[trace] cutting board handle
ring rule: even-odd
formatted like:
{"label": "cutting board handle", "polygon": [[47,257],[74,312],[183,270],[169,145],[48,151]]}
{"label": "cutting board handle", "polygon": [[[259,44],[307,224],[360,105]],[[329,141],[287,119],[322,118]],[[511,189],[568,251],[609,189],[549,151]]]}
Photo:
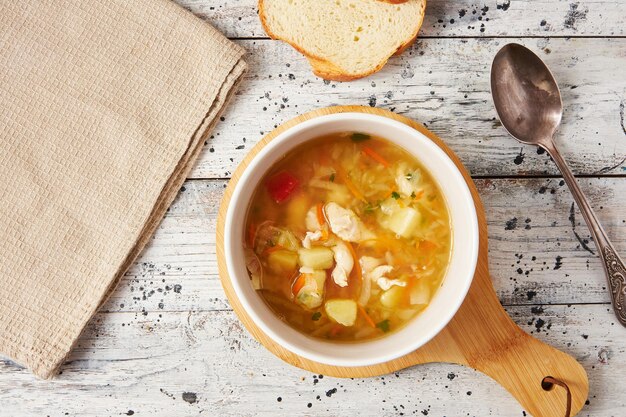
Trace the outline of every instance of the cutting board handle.
{"label": "cutting board handle", "polygon": [[[575,415],[583,407],[588,395],[588,380],[585,370],[574,358],[532,337],[517,326],[510,318],[499,302],[491,284],[487,270],[483,267],[475,276],[473,285],[463,305],[445,330],[422,349],[418,350],[411,359],[416,363],[439,361],[456,363],[471,367],[491,377],[510,392],[526,410],[536,417],[565,417],[568,403],[566,389],[556,386],[549,390],[544,389],[541,382],[547,377],[552,377],[566,385],[571,393],[571,416]],[[445,352],[439,358],[436,354],[429,358],[422,357],[421,352]],[[438,351],[437,346],[449,346],[445,351]]]}
{"label": "cutting board handle", "polygon": [[[522,336],[512,341],[512,345],[493,355],[489,361],[480,361],[469,365],[491,377],[510,392],[524,408],[534,416],[558,417],[574,415],[582,409],[587,398],[588,384],[586,373],[579,363],[572,357],[541,342],[531,337]],[[564,384],[567,388],[565,389],[545,383],[546,378],[552,378]],[[528,335],[520,330],[521,334]]]}

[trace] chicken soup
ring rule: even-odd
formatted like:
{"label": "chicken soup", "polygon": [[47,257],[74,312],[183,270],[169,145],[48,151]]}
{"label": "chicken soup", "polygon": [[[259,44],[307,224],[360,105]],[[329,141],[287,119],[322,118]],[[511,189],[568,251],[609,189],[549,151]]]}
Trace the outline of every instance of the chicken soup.
{"label": "chicken soup", "polygon": [[267,304],[280,318],[294,328],[313,337],[338,341],[358,341],[377,338],[401,328],[428,306],[433,295],[440,286],[449,262],[451,250],[451,228],[446,202],[436,183],[415,157],[387,140],[361,133],[346,132],[317,138],[295,148],[278,161],[260,182],[253,196],[246,217],[246,263],[252,285]]}

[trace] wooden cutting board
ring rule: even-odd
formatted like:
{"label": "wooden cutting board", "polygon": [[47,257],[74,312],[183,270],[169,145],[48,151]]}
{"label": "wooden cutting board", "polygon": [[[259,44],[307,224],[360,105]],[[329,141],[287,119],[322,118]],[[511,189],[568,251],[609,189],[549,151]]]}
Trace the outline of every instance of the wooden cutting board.
{"label": "wooden cutting board", "polygon": [[[415,121],[382,109],[358,106],[340,106],[319,109],[302,115],[283,124],[265,136],[250,152],[234,172],[226,190],[218,214],[217,237],[218,267],[223,288],[236,314],[253,336],[274,354],[290,364],[314,373],[338,377],[367,377],[386,374],[415,365],[433,362],[447,362],[471,367],[491,377],[510,392],[526,410],[536,417],[563,417],[566,412],[566,390],[556,386],[548,392],[541,387],[544,377],[551,376],[567,384],[571,392],[571,416],[577,414],[586,402],[588,391],[588,380],[585,370],[574,358],[537,340],[518,327],[510,318],[499,302],[491,281],[488,266],[488,235],[484,209],[471,177],[457,157],[440,138]],[[224,222],[228,205],[233,191],[242,173],[256,154],[268,143],[285,130],[307,120],[324,115],[343,112],[357,112],[381,115],[409,125],[422,133],[443,149],[455,163],[464,177],[474,198],[480,231],[478,263],[473,282],[467,296],[459,310],[447,326],[431,341],[417,350],[403,357],[379,365],[358,367],[341,367],[325,365],[300,357],[277,344],[256,326],[241,305],[234,291],[227,272],[224,250]]]}

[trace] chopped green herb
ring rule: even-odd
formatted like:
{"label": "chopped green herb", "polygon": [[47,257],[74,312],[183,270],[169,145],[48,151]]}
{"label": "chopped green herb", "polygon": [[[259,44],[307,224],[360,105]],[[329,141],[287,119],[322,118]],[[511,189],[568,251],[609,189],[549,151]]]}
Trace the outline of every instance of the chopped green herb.
{"label": "chopped green herb", "polygon": [[400,194],[398,192],[394,191],[391,193],[391,197],[396,200],[400,199]]}
{"label": "chopped green herb", "polygon": [[313,317],[311,317],[313,321],[318,321],[321,317],[322,316],[321,312],[316,312],[311,316]]}
{"label": "chopped green herb", "polygon": [[414,199],[416,198],[416,196],[415,192],[412,192],[411,194],[411,198]]}
{"label": "chopped green herb", "polygon": [[355,142],[362,142],[371,139],[371,136],[367,134],[355,132],[351,136],[352,141]]}
{"label": "chopped green herb", "polygon": [[376,324],[376,327],[380,329],[384,332],[389,332],[390,328],[390,324],[388,319],[386,319]]}
{"label": "chopped green herb", "polygon": [[329,177],[329,181],[332,182],[334,182],[335,178],[335,173],[332,173]]}

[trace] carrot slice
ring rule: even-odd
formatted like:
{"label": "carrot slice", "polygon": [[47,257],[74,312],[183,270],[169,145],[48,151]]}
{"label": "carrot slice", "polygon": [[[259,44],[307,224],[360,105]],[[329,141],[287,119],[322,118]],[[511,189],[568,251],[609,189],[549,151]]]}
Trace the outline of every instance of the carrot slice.
{"label": "carrot slice", "polygon": [[359,191],[355,185],[350,179],[342,168],[338,167],[337,170],[338,175],[339,174],[340,178],[352,194],[358,199],[367,204],[368,202],[365,198],[363,194]]}
{"label": "carrot slice", "polygon": [[355,266],[354,270],[359,282],[362,281],[362,275],[358,258],[354,249],[351,243],[347,242],[347,246],[353,258]]}
{"label": "carrot slice", "polygon": [[318,203],[317,206],[316,215],[317,213],[317,219],[320,226],[321,227],[322,227],[326,224],[323,211],[323,203]]}
{"label": "carrot slice", "polygon": [[432,250],[437,248],[438,246],[437,244],[431,241],[425,240],[421,241],[418,241],[419,245],[417,248],[420,249],[427,251]]}
{"label": "carrot slice", "polygon": [[377,327],[376,326],[375,322],[374,322],[361,305],[358,305],[358,308],[361,313],[365,319],[368,324],[373,328]]}
{"label": "carrot slice", "polygon": [[383,157],[371,148],[367,146],[363,146],[362,151],[367,155],[385,167],[387,167],[390,165],[388,161]]}
{"label": "carrot slice", "polygon": [[405,288],[406,293],[410,294],[412,289],[414,286],[418,278],[414,276],[410,276],[407,280],[407,284]]}
{"label": "carrot slice", "polygon": [[402,242],[399,239],[386,236],[384,235],[372,240],[374,242],[374,246],[378,249],[388,251],[392,253],[400,252],[403,250],[404,246]]}
{"label": "carrot slice", "polygon": [[354,196],[365,203],[367,203],[367,201],[363,195],[356,187],[352,181],[348,178],[346,177],[345,176],[344,181],[349,190],[351,191]]}
{"label": "carrot slice", "polygon": [[391,190],[387,193],[386,193],[382,199],[382,200],[386,200],[390,198],[391,198],[395,191],[393,189]]}
{"label": "carrot slice", "polygon": [[307,274],[300,274],[296,279],[292,287],[292,292],[294,296],[297,296],[298,294],[306,284],[306,278]]}

